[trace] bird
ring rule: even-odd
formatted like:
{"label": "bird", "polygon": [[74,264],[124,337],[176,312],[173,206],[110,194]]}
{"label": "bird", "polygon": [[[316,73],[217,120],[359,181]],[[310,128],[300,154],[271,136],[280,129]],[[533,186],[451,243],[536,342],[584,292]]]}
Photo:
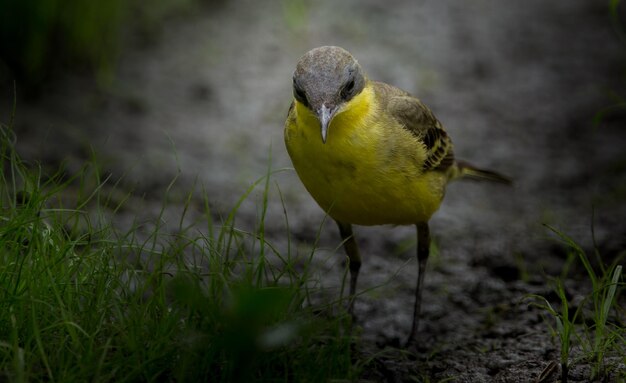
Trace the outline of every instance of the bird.
{"label": "bird", "polygon": [[424,279],[431,241],[429,221],[442,202],[447,184],[454,180],[464,178],[511,184],[512,179],[497,172],[476,167],[467,162],[455,159],[452,142],[443,125],[423,102],[409,93],[391,85],[369,79],[356,59],[346,50],[337,46],[322,46],[310,50],[299,59],[293,74],[293,97],[285,124],[284,137],[286,148],[298,177],[316,202],[337,224],[347,258],[350,276],[348,312],[353,315],[357,281],[362,260],[352,225],[415,225],[417,233],[417,255],[418,275],[416,283],[412,325],[406,347],[417,345]]}

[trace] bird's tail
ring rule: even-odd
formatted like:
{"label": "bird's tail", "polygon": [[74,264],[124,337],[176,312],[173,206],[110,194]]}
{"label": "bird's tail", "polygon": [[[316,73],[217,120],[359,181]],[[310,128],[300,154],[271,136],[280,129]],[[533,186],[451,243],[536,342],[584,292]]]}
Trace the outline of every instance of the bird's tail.
{"label": "bird's tail", "polygon": [[511,185],[513,184],[513,180],[510,178],[494,171],[483,169],[478,168],[466,162],[462,161],[457,161],[458,174],[457,177],[481,181],[488,181]]}

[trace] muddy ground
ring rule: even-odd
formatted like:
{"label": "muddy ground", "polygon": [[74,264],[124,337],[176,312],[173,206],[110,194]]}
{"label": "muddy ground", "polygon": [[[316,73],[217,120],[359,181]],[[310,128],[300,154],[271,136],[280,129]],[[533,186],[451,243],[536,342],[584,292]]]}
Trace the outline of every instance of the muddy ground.
{"label": "muddy ground", "polygon": [[[68,157],[70,168],[96,152],[104,168],[137,195],[115,219],[123,226],[138,215],[141,221],[156,217],[168,183],[180,172],[175,190],[187,191],[194,182],[204,185],[215,212],[227,213],[249,185],[268,170],[291,166],[282,141],[283,122],[291,99],[291,74],[299,55],[318,45],[341,45],[352,52],[372,79],[388,82],[414,93],[433,109],[454,140],[456,156],[514,177],[515,187],[461,182],[450,185],[442,208],[430,223],[437,249],[426,275],[419,356],[413,359],[398,351],[409,331],[416,271],[414,227],[359,227],[356,231],[364,258],[356,308],[362,338],[356,352],[374,358],[362,376],[371,381],[439,380],[450,377],[457,382],[531,382],[558,356],[558,348],[540,311],[522,299],[529,293],[543,294],[556,303],[550,279],[561,273],[568,252],[543,225],[548,223],[576,239],[585,249],[593,249],[591,227],[593,222],[597,248],[607,264],[626,248],[626,112],[611,108],[598,126],[592,121],[595,114],[620,100],[625,94],[626,46],[620,42],[609,20],[608,1],[401,1],[273,1],[262,6],[251,0],[232,0],[198,8],[167,21],[153,44],[130,43],[121,56],[117,79],[106,89],[100,89],[82,75],[68,75],[46,86],[37,97],[18,97],[16,128],[19,149],[26,158],[53,165]],[[273,176],[266,234],[279,250],[288,245],[278,188],[282,192],[296,249],[305,254],[312,245],[324,217],[291,169]],[[322,286],[337,287],[343,272],[339,238],[333,223],[327,222],[323,228],[315,261]],[[590,290],[582,267],[574,267],[565,285],[574,303]],[[252,228],[258,219],[261,189],[240,208],[237,225]],[[583,360],[571,368],[570,381],[587,381],[590,365]],[[172,193],[165,219],[176,223],[183,197]],[[12,88],[4,85],[0,99],[4,117],[12,103]],[[621,371],[610,375],[611,382],[626,374],[622,360]],[[544,381],[556,381],[557,373]]]}

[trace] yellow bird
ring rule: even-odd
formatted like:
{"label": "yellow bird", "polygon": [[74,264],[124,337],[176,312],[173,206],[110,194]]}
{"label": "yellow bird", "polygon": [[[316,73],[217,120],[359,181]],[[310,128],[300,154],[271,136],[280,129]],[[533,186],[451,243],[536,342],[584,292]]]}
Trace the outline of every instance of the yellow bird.
{"label": "yellow bird", "polygon": [[460,177],[490,180],[508,184],[512,180],[495,172],[480,169],[454,159],[452,142],[441,124],[426,105],[405,91],[384,83],[369,80],[351,54],[341,47],[325,46],[308,51],[298,62],[293,77],[293,101],[289,110],[284,132],[286,146],[297,173],[306,188],[324,211],[337,222],[349,261],[350,275],[350,299],[349,310],[352,314],[361,257],[350,225],[414,224],[417,228],[417,248],[418,270],[413,322],[408,344],[413,346],[417,339],[418,324],[426,263],[429,255],[430,239],[428,222],[442,201],[447,183]]}

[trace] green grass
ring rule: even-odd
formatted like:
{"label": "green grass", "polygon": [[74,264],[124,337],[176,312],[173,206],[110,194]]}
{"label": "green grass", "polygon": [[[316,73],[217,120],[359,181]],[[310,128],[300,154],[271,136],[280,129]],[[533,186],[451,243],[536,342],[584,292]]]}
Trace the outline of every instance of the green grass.
{"label": "green grass", "polygon": [[[555,326],[550,328],[558,340],[560,350],[561,380],[564,383],[568,382],[568,372],[572,364],[583,362],[588,363],[591,367],[590,381],[606,379],[620,363],[626,364],[626,329],[623,322],[625,311],[618,303],[618,294],[624,290],[622,267],[619,262],[623,261],[625,252],[615,260],[609,267],[605,266],[599,253],[594,251],[595,256],[598,261],[599,275],[594,269],[586,251],[570,237],[551,226],[547,226],[550,231],[569,248],[569,254],[560,277],[554,279],[554,290],[559,300],[557,308],[550,304],[549,300],[542,296],[531,295],[539,307],[545,309],[554,320]],[[591,291],[576,307],[572,307],[564,284],[572,265],[577,259],[584,268],[591,284]],[[577,357],[572,358],[572,348],[575,344],[582,350]],[[610,356],[613,363],[608,362]]]}
{"label": "green grass", "polygon": [[[238,204],[225,219],[215,219],[205,197],[201,218],[189,226],[184,218],[193,208],[190,201],[199,198],[197,191],[190,191],[182,200],[181,218],[177,230],[164,230],[161,215],[150,224],[138,222],[129,230],[121,231],[110,224],[106,218],[120,211],[131,196],[101,177],[95,162],[87,162],[78,174],[68,175],[62,170],[48,176],[39,166],[25,164],[13,149],[14,138],[9,127],[2,125],[0,129],[0,205],[0,381],[20,382],[33,381],[67,382],[72,381],[206,381],[217,382],[350,380],[359,374],[352,362],[351,340],[345,331],[345,312],[336,308],[341,302],[312,305],[308,297],[315,293],[313,277],[309,271],[311,254],[296,254],[289,249],[281,254],[264,237],[264,221],[271,172],[259,179],[241,198],[240,203],[257,187],[264,187],[263,213],[254,232],[239,231],[234,225]],[[333,317],[322,315],[329,311],[344,313]]]}

